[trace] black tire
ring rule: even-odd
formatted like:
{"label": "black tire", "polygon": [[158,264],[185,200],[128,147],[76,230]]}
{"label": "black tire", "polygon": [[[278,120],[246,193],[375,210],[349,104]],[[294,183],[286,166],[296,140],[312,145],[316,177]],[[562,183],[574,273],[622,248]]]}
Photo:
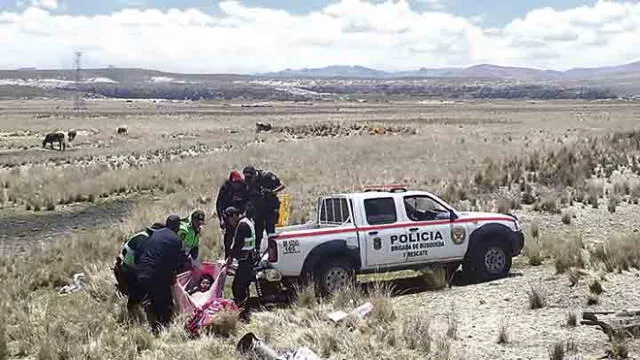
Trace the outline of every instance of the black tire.
{"label": "black tire", "polygon": [[510,249],[505,241],[497,239],[482,239],[469,250],[463,267],[465,276],[471,280],[481,282],[494,280],[504,278],[508,276],[512,265],[512,257]]}
{"label": "black tire", "polygon": [[347,286],[355,284],[355,272],[352,262],[344,258],[335,258],[321,263],[316,269],[314,279],[315,285],[321,296],[327,296],[346,287]]}

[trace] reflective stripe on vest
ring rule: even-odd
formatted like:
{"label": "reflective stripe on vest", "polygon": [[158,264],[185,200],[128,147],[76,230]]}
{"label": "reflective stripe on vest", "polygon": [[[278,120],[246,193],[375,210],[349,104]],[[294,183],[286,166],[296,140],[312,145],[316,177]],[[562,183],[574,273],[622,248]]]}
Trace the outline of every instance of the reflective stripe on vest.
{"label": "reflective stripe on vest", "polygon": [[128,240],[123,246],[121,251],[118,257],[122,260],[122,262],[129,266],[135,266],[135,250],[132,249],[129,244],[132,240],[140,236],[144,236],[148,238],[150,236],[148,231],[144,230],[131,236]]}
{"label": "reflective stripe on vest", "polygon": [[237,239],[237,233],[240,223],[244,223],[248,225],[250,229],[251,233],[251,235],[243,240],[244,241],[242,249],[242,251],[253,251],[255,248],[256,239],[255,232],[254,224],[248,219],[244,218],[239,221],[240,222],[236,228],[234,236],[234,239]]}

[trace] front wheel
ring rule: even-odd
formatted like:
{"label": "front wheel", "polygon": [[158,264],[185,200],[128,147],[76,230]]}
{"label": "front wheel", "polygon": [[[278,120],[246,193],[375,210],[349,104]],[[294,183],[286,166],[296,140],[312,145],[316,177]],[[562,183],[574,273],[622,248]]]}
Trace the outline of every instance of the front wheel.
{"label": "front wheel", "polygon": [[489,281],[507,277],[510,271],[512,263],[512,258],[511,253],[503,241],[490,240],[488,241],[482,241],[472,248],[466,259],[464,266],[466,274],[471,276],[474,280],[481,281]]}
{"label": "front wheel", "polygon": [[334,293],[355,284],[355,272],[352,263],[346,259],[342,258],[332,259],[319,266],[315,275],[315,284],[321,295],[326,296]]}

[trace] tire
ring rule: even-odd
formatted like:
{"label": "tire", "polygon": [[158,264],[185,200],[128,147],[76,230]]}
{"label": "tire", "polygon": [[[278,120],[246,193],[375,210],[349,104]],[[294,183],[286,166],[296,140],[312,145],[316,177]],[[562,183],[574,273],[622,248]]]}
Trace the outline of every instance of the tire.
{"label": "tire", "polygon": [[489,240],[482,239],[469,250],[464,266],[464,272],[466,276],[475,281],[481,282],[495,280],[508,277],[512,263],[512,257],[511,252],[505,241],[491,239]]}
{"label": "tire", "polygon": [[348,259],[342,258],[335,258],[320,264],[315,272],[314,281],[317,288],[321,296],[327,296],[348,286],[355,284],[355,273],[353,264]]}

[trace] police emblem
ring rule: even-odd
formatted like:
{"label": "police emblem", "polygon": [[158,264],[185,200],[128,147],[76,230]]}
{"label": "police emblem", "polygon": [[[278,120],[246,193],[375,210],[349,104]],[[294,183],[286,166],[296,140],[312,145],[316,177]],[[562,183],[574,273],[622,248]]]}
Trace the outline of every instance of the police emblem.
{"label": "police emblem", "polygon": [[380,250],[381,248],[381,238],[377,237],[373,239],[373,246],[375,250]]}
{"label": "police emblem", "polygon": [[465,236],[465,228],[463,227],[454,227],[451,232],[451,237],[454,244],[461,244],[464,242]]}

